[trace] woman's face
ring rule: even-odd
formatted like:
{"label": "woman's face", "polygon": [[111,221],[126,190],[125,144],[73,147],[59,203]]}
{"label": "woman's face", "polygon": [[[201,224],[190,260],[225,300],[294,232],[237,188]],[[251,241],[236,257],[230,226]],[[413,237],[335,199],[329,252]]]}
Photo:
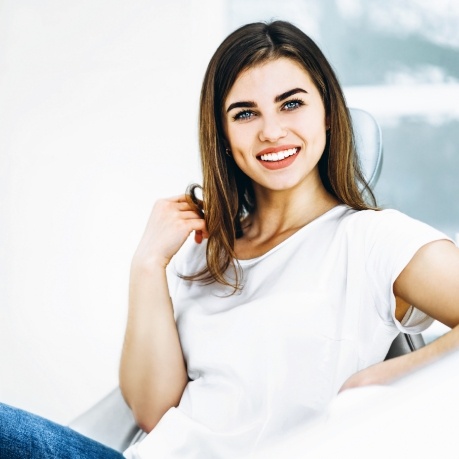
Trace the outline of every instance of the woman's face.
{"label": "woman's face", "polygon": [[235,162],[246,175],[251,178],[256,190],[258,186],[266,189],[280,191],[300,186],[313,187],[321,184],[317,164],[324,150],[326,142],[326,120],[325,109],[319,92],[306,71],[294,61],[287,58],[280,58],[249,69],[241,73],[232,87],[224,104],[224,125],[228,143]]}

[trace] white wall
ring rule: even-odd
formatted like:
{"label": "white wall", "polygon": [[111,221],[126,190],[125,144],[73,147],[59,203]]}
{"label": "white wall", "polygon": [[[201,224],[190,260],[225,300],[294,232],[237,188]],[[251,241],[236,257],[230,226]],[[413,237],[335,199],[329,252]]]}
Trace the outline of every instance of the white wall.
{"label": "white wall", "polygon": [[4,0],[0,4],[0,382],[0,401],[24,408],[64,424],[98,400],[117,384],[117,372],[127,309],[127,288],[130,259],[142,232],[154,200],[160,196],[182,193],[190,182],[200,180],[196,135],[199,88],[208,59],[224,35],[224,1],[200,0],[151,1],[71,0]]}

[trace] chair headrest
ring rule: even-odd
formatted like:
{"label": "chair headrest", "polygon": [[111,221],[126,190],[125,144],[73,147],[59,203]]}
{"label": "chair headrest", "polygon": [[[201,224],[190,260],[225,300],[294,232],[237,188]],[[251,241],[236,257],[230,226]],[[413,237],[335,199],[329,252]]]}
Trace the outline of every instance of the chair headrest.
{"label": "chair headrest", "polygon": [[357,153],[361,166],[363,174],[368,184],[373,188],[377,181],[381,171],[383,154],[381,128],[371,114],[361,109],[349,108],[352,121]]}

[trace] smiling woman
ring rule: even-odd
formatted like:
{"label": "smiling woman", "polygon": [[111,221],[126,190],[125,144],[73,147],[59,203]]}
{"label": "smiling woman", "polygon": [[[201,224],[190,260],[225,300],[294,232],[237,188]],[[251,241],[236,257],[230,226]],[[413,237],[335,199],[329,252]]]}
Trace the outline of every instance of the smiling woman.
{"label": "smiling woman", "polygon": [[[201,90],[200,129],[201,162],[203,171],[203,189],[207,228],[209,235],[206,267],[187,279],[216,280],[220,283],[238,288],[240,279],[237,258],[249,256],[241,246],[248,240],[252,240],[250,254],[255,254],[253,240],[243,229],[243,225],[256,231],[255,214],[265,206],[260,201],[265,193],[255,197],[256,188],[271,187],[289,188],[288,193],[301,194],[300,187],[291,185],[296,181],[304,186],[318,184],[316,192],[322,196],[317,201],[313,195],[301,207],[299,221],[289,223],[284,216],[278,216],[280,226],[259,252],[275,244],[331,207],[335,200],[360,210],[375,207],[375,200],[362,175],[356,156],[351,124],[343,93],[334,71],[317,45],[300,30],[288,23],[280,21],[270,24],[256,23],[241,27],[228,37],[217,50],[209,64]],[[300,149],[287,160],[273,162],[273,156],[261,160],[261,156],[288,150]],[[279,205],[292,201],[285,193]],[[232,281],[224,274],[229,267],[232,272]],[[302,140],[298,130],[304,135],[313,136]],[[282,225],[295,229],[283,231]],[[281,167],[291,162],[292,168]],[[362,194],[362,188],[366,192],[367,201]],[[259,185],[255,176],[263,180]]]}
{"label": "smiling woman", "polygon": [[[202,201],[195,194],[196,186],[191,188],[187,206],[185,197],[156,205],[132,265],[130,316],[121,371],[121,388],[138,421],[150,435],[125,452],[131,458],[245,457],[317,419],[339,390],[368,384],[387,383],[458,346],[457,329],[440,341],[407,356],[382,363],[393,339],[399,332],[418,333],[430,325],[433,317],[453,327],[459,322],[459,252],[444,234],[393,210],[379,211],[358,166],[349,112],[335,73],[315,43],[292,24],[279,21],[268,24],[256,23],[239,28],[222,43],[210,61],[202,87],[200,113],[200,143],[203,174]],[[161,286],[162,295],[148,293],[147,279]],[[167,319],[167,329],[152,326]],[[163,268],[168,265],[167,290]],[[183,243],[194,228],[196,236]],[[438,295],[437,284],[442,283],[442,295]],[[168,221],[161,230],[158,221]],[[167,229],[181,227],[175,234]]]}
{"label": "smiling woman", "polygon": [[[280,440],[286,440],[295,429],[306,428],[322,415],[337,393],[351,387],[388,383],[459,346],[459,328],[410,355],[382,362],[398,332],[420,333],[436,319],[454,328],[459,322],[459,251],[442,232],[393,210],[377,210],[373,195],[361,173],[355,149],[351,119],[337,77],[316,44],[290,22],[252,23],[235,31],[220,45],[210,62],[202,85],[200,112],[200,143],[203,174],[202,199],[198,198],[196,184],[186,194],[160,200],[155,204],[131,264],[129,314],[120,369],[120,388],[139,425],[148,435],[124,452],[125,457],[135,459],[247,458]],[[10,432],[6,434],[14,446],[37,440],[36,435]],[[65,447],[71,434],[45,424]],[[27,416],[8,409],[4,413],[21,418]]]}

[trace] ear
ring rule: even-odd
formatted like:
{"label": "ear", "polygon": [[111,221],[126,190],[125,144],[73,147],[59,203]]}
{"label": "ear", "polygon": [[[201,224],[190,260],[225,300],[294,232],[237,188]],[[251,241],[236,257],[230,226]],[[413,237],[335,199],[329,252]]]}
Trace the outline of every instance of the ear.
{"label": "ear", "polygon": [[232,154],[230,145],[226,137],[226,135],[223,139],[223,144],[225,151],[226,155],[230,157],[232,157]]}

